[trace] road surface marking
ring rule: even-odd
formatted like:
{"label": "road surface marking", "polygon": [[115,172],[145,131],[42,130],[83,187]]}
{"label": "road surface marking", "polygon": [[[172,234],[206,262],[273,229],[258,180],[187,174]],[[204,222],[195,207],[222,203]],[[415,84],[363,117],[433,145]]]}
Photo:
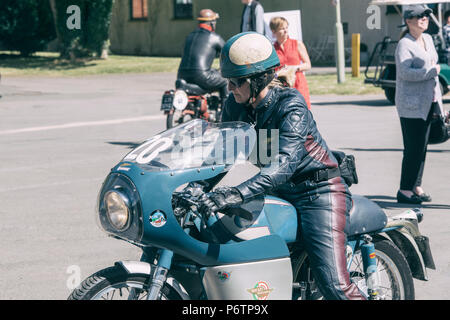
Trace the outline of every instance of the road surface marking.
{"label": "road surface marking", "polygon": [[85,122],[76,122],[50,126],[33,127],[18,129],[8,130],[4,131],[0,131],[0,135],[7,135],[23,133],[35,132],[52,130],[73,128],[91,126],[95,126],[110,125],[126,123],[133,122],[146,121],[150,121],[164,119],[166,115],[160,115],[144,116],[132,118],[127,118],[110,120],[106,120]]}

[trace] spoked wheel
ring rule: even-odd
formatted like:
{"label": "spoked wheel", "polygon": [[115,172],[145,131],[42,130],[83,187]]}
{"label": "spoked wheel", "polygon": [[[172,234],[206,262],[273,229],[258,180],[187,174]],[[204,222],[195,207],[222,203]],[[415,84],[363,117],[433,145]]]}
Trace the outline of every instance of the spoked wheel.
{"label": "spoked wheel", "polygon": [[[415,296],[413,279],[412,274],[407,261],[403,254],[391,241],[385,240],[374,242],[377,260],[377,269],[379,273],[380,280],[379,293],[379,299],[386,300],[414,300]],[[361,252],[357,251],[354,255],[350,269],[350,276],[353,282],[356,283],[361,291],[367,294],[367,288],[363,266]]]}
{"label": "spoked wheel", "polygon": [[193,119],[193,116],[190,114],[183,114],[183,112],[178,110],[174,110],[173,112],[168,114],[167,116],[166,125],[167,129],[169,129],[173,127],[175,127],[181,124],[189,121]]}
{"label": "spoked wheel", "polygon": [[[143,300],[147,299],[148,291],[148,285],[150,280],[148,276],[135,274],[129,274],[119,267],[109,267],[111,268],[104,269],[92,275],[83,281],[78,288],[73,291],[67,300]],[[164,285],[159,296],[158,300],[180,300],[181,298],[170,286]]]}
{"label": "spoked wheel", "polygon": [[[378,299],[386,300],[413,300],[415,299],[413,278],[407,261],[402,253],[391,241],[374,239],[375,249],[377,260],[377,267],[380,279]],[[309,264],[309,260],[306,253],[301,253],[293,262],[293,269],[294,283],[300,283],[300,288],[294,289],[293,299],[300,299],[315,300],[324,299],[312,274]],[[351,281],[356,284],[361,291],[367,295],[368,291],[362,260],[361,252],[358,250],[353,254],[353,258],[349,270]]]}

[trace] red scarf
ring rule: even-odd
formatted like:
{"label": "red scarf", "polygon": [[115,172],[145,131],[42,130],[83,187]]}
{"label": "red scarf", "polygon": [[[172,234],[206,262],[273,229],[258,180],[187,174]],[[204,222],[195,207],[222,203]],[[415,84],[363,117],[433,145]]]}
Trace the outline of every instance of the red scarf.
{"label": "red scarf", "polygon": [[207,30],[211,32],[213,31],[211,26],[207,24],[203,23],[201,23],[200,22],[199,27]]}

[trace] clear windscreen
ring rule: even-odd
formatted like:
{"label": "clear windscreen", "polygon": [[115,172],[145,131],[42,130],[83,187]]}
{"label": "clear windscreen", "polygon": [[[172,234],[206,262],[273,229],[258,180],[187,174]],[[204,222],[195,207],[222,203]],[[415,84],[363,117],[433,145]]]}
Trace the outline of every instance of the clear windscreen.
{"label": "clear windscreen", "polygon": [[201,167],[215,165],[227,165],[231,166],[238,163],[244,163],[251,153],[256,141],[256,133],[253,127],[247,123],[241,122],[210,123],[201,119],[196,119],[163,132],[147,140],[125,156],[123,161],[133,162],[148,170],[175,170]]}

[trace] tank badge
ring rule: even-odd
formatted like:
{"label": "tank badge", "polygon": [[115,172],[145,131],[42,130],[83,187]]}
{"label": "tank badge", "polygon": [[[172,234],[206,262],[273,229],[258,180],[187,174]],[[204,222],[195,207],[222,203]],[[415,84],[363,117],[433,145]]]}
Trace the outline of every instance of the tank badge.
{"label": "tank badge", "polygon": [[262,281],[259,281],[254,287],[250,289],[247,289],[248,292],[252,294],[254,300],[267,300],[269,295],[274,289],[270,289],[268,284],[266,282]]}
{"label": "tank badge", "polygon": [[163,212],[156,210],[151,214],[149,219],[152,226],[157,227],[161,227],[165,225],[167,220]]}
{"label": "tank badge", "polygon": [[219,271],[217,274],[218,278],[223,282],[225,282],[225,281],[230,279],[231,275],[231,272]]}

